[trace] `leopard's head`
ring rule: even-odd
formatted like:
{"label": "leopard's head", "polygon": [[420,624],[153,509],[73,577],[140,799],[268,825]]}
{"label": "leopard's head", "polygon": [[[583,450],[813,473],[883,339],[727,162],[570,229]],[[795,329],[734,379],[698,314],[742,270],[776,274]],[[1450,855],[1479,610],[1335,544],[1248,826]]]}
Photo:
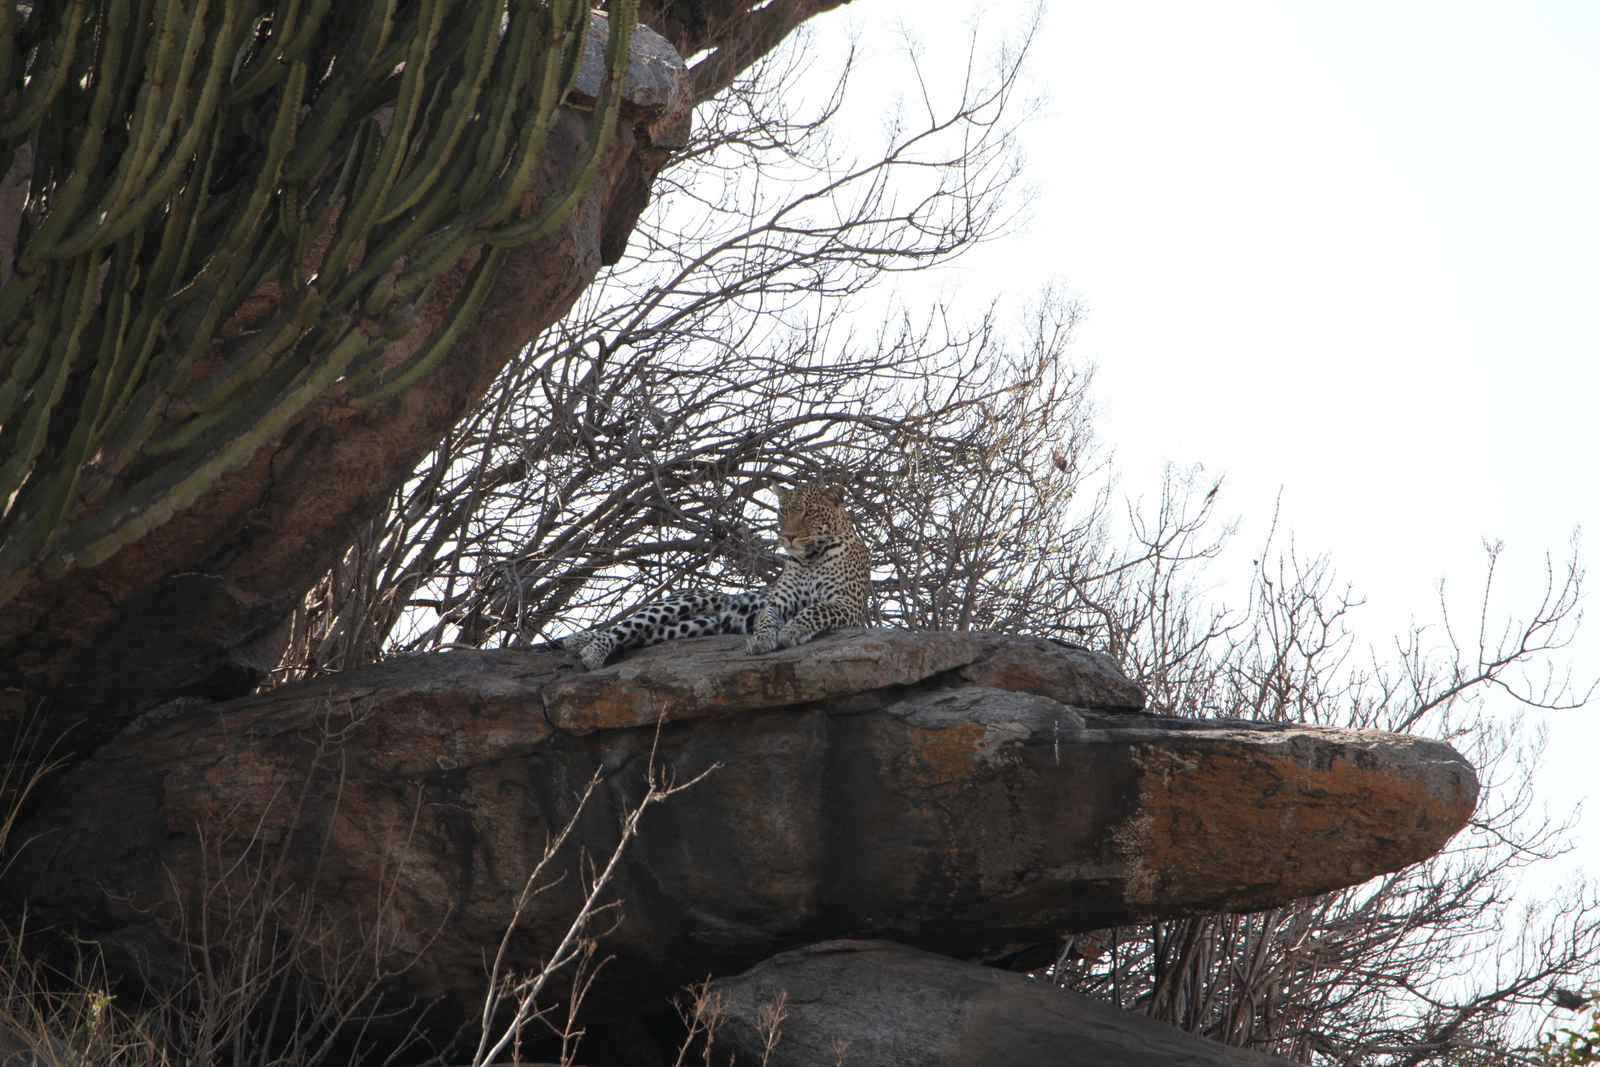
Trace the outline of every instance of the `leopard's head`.
{"label": "leopard's head", "polygon": [[791,557],[804,561],[813,558],[821,552],[854,532],[844,508],[845,491],[843,486],[812,484],[788,490],[780,486],[773,490],[779,501],[778,531],[780,548]]}

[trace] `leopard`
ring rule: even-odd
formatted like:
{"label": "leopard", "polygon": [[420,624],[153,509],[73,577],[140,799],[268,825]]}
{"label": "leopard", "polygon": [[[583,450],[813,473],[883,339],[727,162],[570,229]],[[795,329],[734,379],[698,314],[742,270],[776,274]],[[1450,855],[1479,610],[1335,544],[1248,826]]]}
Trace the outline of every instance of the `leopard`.
{"label": "leopard", "polygon": [[598,669],[616,652],[683,638],[719,634],[744,634],[746,655],[758,655],[803,644],[829,629],[866,625],[870,577],[870,555],[845,510],[845,487],[835,484],[804,484],[792,489],[773,487],[779,502],[778,525],[779,545],[788,558],[784,570],[766,590],[743,592],[690,591],[641,606],[609,627],[574,634],[555,642],[563,651],[576,652],[587,670]]}

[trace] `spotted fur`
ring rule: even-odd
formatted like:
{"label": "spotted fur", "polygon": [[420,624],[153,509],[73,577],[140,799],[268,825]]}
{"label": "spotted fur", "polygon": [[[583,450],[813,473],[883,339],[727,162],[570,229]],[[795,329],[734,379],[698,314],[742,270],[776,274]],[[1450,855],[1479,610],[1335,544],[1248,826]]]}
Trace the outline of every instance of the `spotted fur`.
{"label": "spotted fur", "polygon": [[587,669],[598,669],[613,652],[685,637],[727,633],[746,633],[746,653],[759,654],[800,644],[831,628],[865,624],[869,576],[869,556],[865,545],[856,534],[843,506],[844,491],[841,486],[808,485],[792,490],[774,488],[780,504],[778,523],[780,548],[790,557],[781,576],[765,591],[742,593],[691,592],[647,605],[608,628],[571,635],[559,643],[564,650],[577,652]]}

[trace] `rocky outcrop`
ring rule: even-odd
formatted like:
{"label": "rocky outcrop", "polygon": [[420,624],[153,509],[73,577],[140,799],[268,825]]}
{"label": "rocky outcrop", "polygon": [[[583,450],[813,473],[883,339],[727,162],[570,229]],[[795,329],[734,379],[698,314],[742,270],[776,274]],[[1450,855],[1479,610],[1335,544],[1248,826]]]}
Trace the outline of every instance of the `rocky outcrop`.
{"label": "rocky outcrop", "polygon": [[[171,955],[159,919],[176,897],[200,892],[210,848],[229,861],[279,865],[281,883],[311,886],[323,908],[370,918],[389,909],[405,930],[392,948],[414,993],[470,1002],[545,841],[570,818],[585,782],[600,782],[575,835],[590,856],[607,854],[651,764],[694,786],[649,812],[611,887],[626,904],[604,946],[612,956],[589,1003],[617,1003],[710,974],[734,974],[775,953],[827,938],[886,938],[968,960],[1014,963],[1052,952],[1064,932],[1228,909],[1257,909],[1360,881],[1429,856],[1467,820],[1478,789],[1472,770],[1448,745],[1381,732],[1163,718],[1137,712],[1138,693],[1105,656],[1036,639],[874,630],[834,632],[799,648],[748,658],[737,636],[667,643],[590,673],[559,652],[461,652],[411,658],[222,704],[182,707],[142,720],[58,783],[4,881],[43,920],[77,923],[114,954]],[[574,853],[560,857],[567,878],[536,899],[513,946],[520,969],[550,950],[581,899],[583,870]]]}
{"label": "rocky outcrop", "polygon": [[[738,976],[715,981],[708,990],[721,1019],[717,1043],[736,1052],[738,1067],[834,1067],[841,1062],[851,1067],[1151,1067],[1292,1067],[1289,1061],[1215,1043],[1153,1019],[1016,974],[962,962],[884,941],[829,941],[775,956]],[[784,1014],[769,1058],[762,1060],[776,1009]]]}

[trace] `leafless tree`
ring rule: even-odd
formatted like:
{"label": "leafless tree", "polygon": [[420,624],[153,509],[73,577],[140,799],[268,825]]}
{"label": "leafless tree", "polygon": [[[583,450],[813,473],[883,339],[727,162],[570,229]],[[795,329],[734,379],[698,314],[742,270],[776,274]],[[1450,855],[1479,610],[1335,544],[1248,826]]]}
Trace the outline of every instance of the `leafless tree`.
{"label": "leafless tree", "polygon": [[682,162],[665,170],[657,205],[639,228],[633,251],[561,324],[528,348],[295,614],[280,678],[367,662],[386,650],[519,642],[588,625],[687,579],[740,587],[767,581],[777,568],[755,534],[754,494],[776,478],[855,477],[890,448],[959,451],[981,418],[1033,377],[1057,375],[1073,310],[1055,299],[1056,338],[1027,362],[997,360],[1005,344],[994,313],[970,328],[953,325],[940,310],[918,316],[886,299],[880,328],[862,336],[847,315],[870,284],[887,275],[941,263],[1006,224],[1005,192],[1018,176],[1010,116],[1025,40],[990,66],[974,59],[954,100],[943,106],[912,59],[910,80],[924,110],[888,124],[880,150],[857,158],[832,141],[829,122],[843,104],[849,63],[834,95],[798,112],[792,93],[795,73],[813,58],[801,47],[780,55],[702,108],[697,142]]}

